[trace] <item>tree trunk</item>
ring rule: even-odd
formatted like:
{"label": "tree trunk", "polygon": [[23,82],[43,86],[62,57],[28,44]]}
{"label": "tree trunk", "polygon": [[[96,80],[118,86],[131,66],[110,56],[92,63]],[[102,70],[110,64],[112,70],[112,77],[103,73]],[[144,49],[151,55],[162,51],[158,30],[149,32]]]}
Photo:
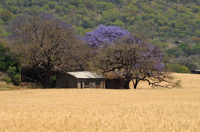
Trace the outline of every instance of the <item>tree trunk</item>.
{"label": "tree trunk", "polygon": [[49,73],[48,72],[45,76],[45,83],[44,81],[45,85],[44,83],[44,88],[49,88],[50,86],[50,82],[51,74]]}
{"label": "tree trunk", "polygon": [[44,83],[44,88],[49,88],[50,86],[51,72],[51,68],[50,59],[47,60],[49,60],[48,63],[45,74],[45,83],[44,81],[45,85]]}
{"label": "tree trunk", "polygon": [[136,89],[138,84],[140,80],[139,79],[135,79],[135,83],[133,80],[134,89]]}
{"label": "tree trunk", "polygon": [[134,89],[136,89],[138,84],[137,80],[134,84]]}

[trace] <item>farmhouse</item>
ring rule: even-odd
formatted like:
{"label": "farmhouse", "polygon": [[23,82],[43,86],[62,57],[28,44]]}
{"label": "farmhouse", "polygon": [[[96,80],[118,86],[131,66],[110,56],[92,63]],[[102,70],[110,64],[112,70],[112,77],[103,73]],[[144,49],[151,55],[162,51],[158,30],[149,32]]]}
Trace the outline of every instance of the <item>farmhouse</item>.
{"label": "farmhouse", "polygon": [[200,70],[191,70],[191,73],[196,74],[200,74]]}
{"label": "farmhouse", "polygon": [[87,71],[81,71],[77,72],[68,72],[62,75],[58,78],[56,83],[58,88],[105,88],[105,78],[102,76],[98,75],[95,73]]}

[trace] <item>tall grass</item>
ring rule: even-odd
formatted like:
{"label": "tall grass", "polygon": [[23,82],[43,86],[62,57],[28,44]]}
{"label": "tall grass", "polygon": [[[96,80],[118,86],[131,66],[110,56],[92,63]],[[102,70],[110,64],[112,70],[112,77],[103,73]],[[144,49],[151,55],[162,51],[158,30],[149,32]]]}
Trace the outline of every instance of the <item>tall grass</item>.
{"label": "tall grass", "polygon": [[126,132],[140,132],[144,131],[153,132],[167,132],[172,131],[177,132],[181,131],[196,132],[200,132],[200,89],[160,89],[148,90],[144,89],[132,90],[118,90],[76,89],[62,89],[40,90],[29,90],[7,91],[0,92],[0,131],[13,132],[69,132],[73,131],[84,132],[115,132],[119,131]]}

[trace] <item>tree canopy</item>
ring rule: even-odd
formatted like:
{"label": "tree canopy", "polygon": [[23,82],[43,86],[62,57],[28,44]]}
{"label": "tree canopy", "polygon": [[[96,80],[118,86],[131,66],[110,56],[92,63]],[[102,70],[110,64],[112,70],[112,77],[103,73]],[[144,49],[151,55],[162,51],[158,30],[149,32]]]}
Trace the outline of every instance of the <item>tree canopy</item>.
{"label": "tree canopy", "polygon": [[139,82],[142,81],[147,81],[152,87],[157,86],[161,86],[160,83],[164,81],[165,82],[167,82],[166,88],[172,84],[169,80],[166,79],[169,77],[166,72],[163,64],[162,61],[163,56],[162,53],[158,47],[146,42],[140,38],[136,36],[132,35],[128,35],[116,40],[112,43],[105,43],[103,47],[99,47],[97,56],[96,57],[97,62],[95,62],[95,66],[99,68],[103,74],[113,71],[123,77],[123,86],[121,87],[128,89],[130,81],[132,81],[134,85],[135,90],[136,89]]}
{"label": "tree canopy", "polygon": [[11,33],[10,38],[12,51],[19,56],[21,62],[23,67],[27,66],[33,69],[37,73],[40,83],[46,88],[48,88],[50,84],[50,79],[53,72],[60,71],[68,64],[70,63],[70,59],[74,58],[74,51],[79,43],[80,43],[78,37],[76,37],[75,32],[73,28],[62,21],[56,18],[52,14],[42,13],[36,12],[36,13],[24,15],[18,17],[11,22],[9,26],[9,29]]}

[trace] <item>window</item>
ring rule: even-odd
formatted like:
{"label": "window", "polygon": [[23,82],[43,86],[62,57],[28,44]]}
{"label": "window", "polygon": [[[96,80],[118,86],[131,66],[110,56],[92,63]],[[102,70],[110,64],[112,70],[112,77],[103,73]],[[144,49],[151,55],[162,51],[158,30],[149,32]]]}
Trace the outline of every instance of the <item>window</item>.
{"label": "window", "polygon": [[88,85],[88,82],[84,82],[85,85]]}
{"label": "window", "polygon": [[84,82],[84,88],[89,88],[89,83],[88,82]]}
{"label": "window", "polygon": [[97,81],[96,84],[97,85],[101,85],[101,81]]}

